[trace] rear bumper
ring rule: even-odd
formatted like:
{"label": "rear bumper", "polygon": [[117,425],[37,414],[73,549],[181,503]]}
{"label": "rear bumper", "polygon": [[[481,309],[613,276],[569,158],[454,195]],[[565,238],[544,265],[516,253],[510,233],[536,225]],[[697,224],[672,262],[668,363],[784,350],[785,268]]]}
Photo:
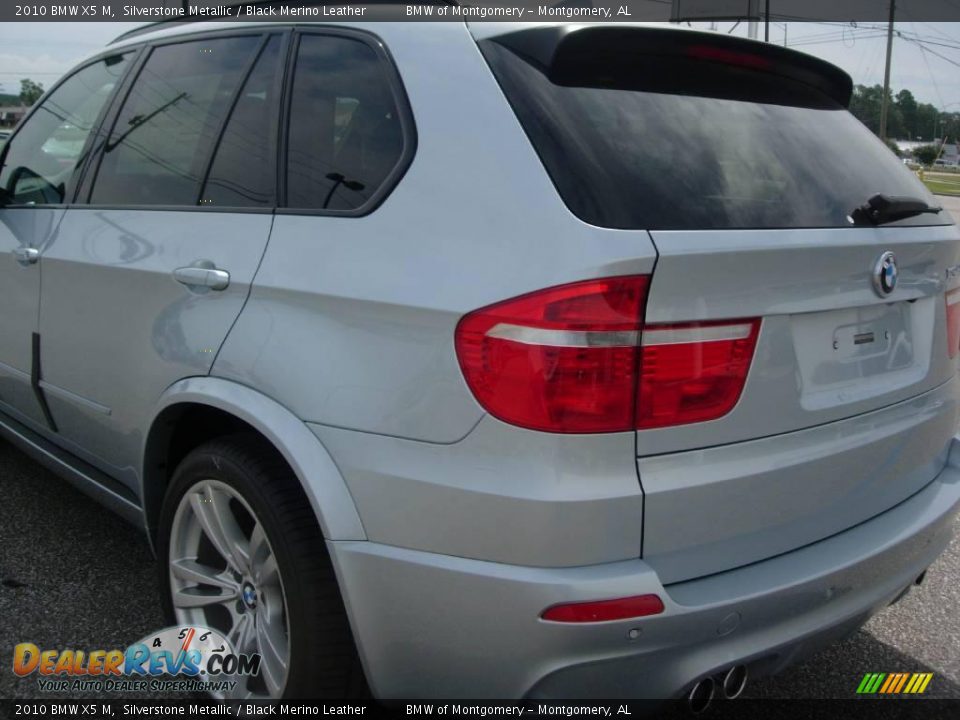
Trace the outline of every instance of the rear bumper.
{"label": "rear bumper", "polygon": [[[817,543],[752,565],[696,580],[664,586],[654,570],[641,560],[568,568],[533,568],[459,558],[366,542],[328,542],[373,693],[382,698],[445,697],[591,697],[667,698],[677,696],[700,678],[739,663],[751,664],[754,673],[772,672],[848,634],[889,603],[941,553],[951,539],[953,515],[960,509],[960,438],[954,438],[945,470],[921,491],[877,517]],[[659,593],[667,607],[662,615],[642,619],[572,626],[540,621],[539,614],[552,604],[643,594]]]}

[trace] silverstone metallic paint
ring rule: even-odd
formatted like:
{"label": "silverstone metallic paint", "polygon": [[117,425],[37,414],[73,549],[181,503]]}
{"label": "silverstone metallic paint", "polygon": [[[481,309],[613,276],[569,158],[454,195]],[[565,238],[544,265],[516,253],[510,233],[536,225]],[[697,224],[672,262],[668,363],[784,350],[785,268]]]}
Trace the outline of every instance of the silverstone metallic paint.
{"label": "silverstone metallic paint", "polygon": [[17,252],[25,248],[39,249],[49,242],[56,232],[65,210],[58,208],[0,208],[0,408],[7,412],[14,412],[22,421],[45,425],[44,417],[31,385],[32,351],[32,335],[36,330],[40,298],[40,265],[36,263],[24,264],[18,261]]}
{"label": "silverstone metallic paint", "polygon": [[[134,487],[136,478],[128,469],[137,468],[145,430],[143,421],[166,388],[183,377],[207,374],[224,339],[241,310],[268,239],[272,217],[268,214],[207,213],[72,207],[68,210],[57,237],[44,248],[42,262],[44,277],[39,323],[43,347],[43,380],[49,386],[48,401],[62,436],[84,459]],[[231,273],[230,287],[220,292],[199,292],[177,282],[174,272],[199,260],[208,260]]]}
{"label": "silverstone metallic paint", "polygon": [[[325,538],[341,540],[366,540],[366,535],[350,494],[333,459],[305,424],[286,408],[260,392],[244,385],[213,377],[195,377],[178,381],[165,390],[148,413],[144,427],[155,433],[168,411],[182,405],[193,404],[209,406],[229,414],[246,423],[264,436],[284,457],[300,481],[317,516]],[[142,465],[145,474],[149,472],[150,434],[145,434],[138,456],[144,458]],[[162,477],[145,477],[146,482],[163,483]],[[140,488],[141,497],[150,496],[146,488]],[[148,514],[160,510],[149,506],[145,507]]]}
{"label": "silverstone metallic paint", "polygon": [[[950,462],[937,478],[914,496],[875,518],[818,543],[746,567],[679,584],[665,585],[643,559],[572,568],[539,568],[478,561],[366,542],[329,542],[367,672],[376,695],[383,697],[673,698],[697,680],[741,663],[749,665],[752,677],[782,670],[786,665],[848,635],[896,597],[943,551],[952,536],[952,518],[960,507],[960,441],[953,441]],[[552,624],[539,619],[540,612],[556,603],[657,593],[667,606],[663,614],[639,619],[581,625]],[[630,629],[642,631],[632,639]]]}

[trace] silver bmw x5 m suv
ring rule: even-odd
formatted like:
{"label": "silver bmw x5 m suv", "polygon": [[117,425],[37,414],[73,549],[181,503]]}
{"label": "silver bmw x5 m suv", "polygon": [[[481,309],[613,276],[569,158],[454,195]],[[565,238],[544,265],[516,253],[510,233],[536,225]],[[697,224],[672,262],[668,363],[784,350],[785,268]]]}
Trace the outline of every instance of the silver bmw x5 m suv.
{"label": "silver bmw x5 m suv", "polygon": [[243,696],[343,695],[368,689],[377,697],[672,697],[709,691],[710,678],[726,673],[731,694],[747,674],[771,673],[856,629],[910,586],[946,546],[960,498],[957,356],[960,351],[960,233],[920,183],[848,111],[850,77],[820,60],[772,46],[672,27],[432,23],[281,24],[252,22],[161,24],[122,37],[66,76],[38,103],[3,149],[0,177],[0,429],[11,440],[143,529],[155,547],[170,622],[216,628],[239,650],[262,655],[261,673],[236,687]]}

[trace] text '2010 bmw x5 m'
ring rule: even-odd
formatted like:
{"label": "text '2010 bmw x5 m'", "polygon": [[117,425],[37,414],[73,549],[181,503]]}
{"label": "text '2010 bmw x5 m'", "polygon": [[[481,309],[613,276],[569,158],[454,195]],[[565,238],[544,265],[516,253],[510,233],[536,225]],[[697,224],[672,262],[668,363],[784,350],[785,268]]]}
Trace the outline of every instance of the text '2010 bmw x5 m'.
{"label": "text '2010 bmw x5 m'", "polygon": [[214,628],[238,651],[261,654],[260,673],[237,684],[236,696],[340,696],[369,688],[377,697],[703,697],[720,674],[734,695],[748,675],[771,673],[856,629],[910,586],[946,546],[960,495],[957,358],[960,347],[960,233],[919,182],[847,110],[851,79],[823,61],[772,46],[669,27],[433,23],[281,24],[165,24],[123,37],[67,76],[33,110],[2,150],[0,225],[0,424],[5,435],[146,530],[160,558],[162,591],[171,622]]}

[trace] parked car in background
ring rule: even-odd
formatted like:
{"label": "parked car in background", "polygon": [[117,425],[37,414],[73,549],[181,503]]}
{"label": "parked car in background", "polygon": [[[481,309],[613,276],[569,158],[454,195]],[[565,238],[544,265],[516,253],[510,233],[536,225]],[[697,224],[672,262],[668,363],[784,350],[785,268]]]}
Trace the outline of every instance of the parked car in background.
{"label": "parked car in background", "polygon": [[161,25],[128,33],[69,73],[37,104],[2,151],[0,229],[0,429],[6,437],[136,524],[155,547],[169,621],[219,630],[238,652],[261,654],[260,674],[238,679],[236,697],[344,696],[369,690],[378,697],[688,697],[696,709],[851,633],[914,585],[949,541],[960,494],[957,357],[960,352],[960,233],[913,174],[848,112],[851,78],[823,61],[775,46],[666,26],[415,23],[285,24],[251,22]]}

